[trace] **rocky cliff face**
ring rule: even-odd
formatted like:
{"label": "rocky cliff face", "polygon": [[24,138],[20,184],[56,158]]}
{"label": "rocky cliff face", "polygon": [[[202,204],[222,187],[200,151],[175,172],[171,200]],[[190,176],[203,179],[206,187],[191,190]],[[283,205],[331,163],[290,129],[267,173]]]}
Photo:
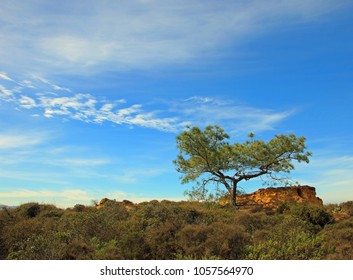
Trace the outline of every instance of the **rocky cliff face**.
{"label": "rocky cliff face", "polygon": [[274,209],[278,207],[284,203],[292,202],[312,204],[312,205],[323,206],[323,200],[316,196],[316,190],[314,187],[306,186],[294,186],[292,187],[288,187],[270,188],[260,189],[253,193],[242,195],[237,197],[237,204],[245,206],[261,206]]}

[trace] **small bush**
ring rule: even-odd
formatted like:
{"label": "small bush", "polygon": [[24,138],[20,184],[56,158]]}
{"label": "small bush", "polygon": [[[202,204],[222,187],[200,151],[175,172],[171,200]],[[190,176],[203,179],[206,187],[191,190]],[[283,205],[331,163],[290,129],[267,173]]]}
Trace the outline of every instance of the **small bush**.
{"label": "small bush", "polygon": [[75,240],[66,246],[66,251],[64,255],[64,259],[71,260],[85,260],[92,259],[94,252],[94,250],[90,245],[83,241],[79,240]]}
{"label": "small bush", "polygon": [[319,235],[322,236],[328,247],[332,249],[330,253],[327,257],[327,259],[340,260],[353,260],[353,218],[348,219],[332,225],[327,226]]}
{"label": "small bush", "polygon": [[164,259],[168,260],[169,259],[173,259],[179,250],[180,246],[176,239],[176,235],[179,229],[174,223],[170,222],[165,222],[167,223],[162,224],[157,227],[150,227],[146,229],[145,236],[145,241],[147,245],[150,249],[150,254],[147,258],[160,260]]}
{"label": "small bush", "polygon": [[346,212],[348,215],[353,216],[353,201],[350,201],[342,203],[339,205],[343,212]]}
{"label": "small bush", "polygon": [[85,209],[86,208],[85,205],[80,204],[76,204],[73,209],[75,210],[73,211],[79,212],[83,212]]}
{"label": "small bush", "polygon": [[313,206],[305,204],[295,204],[290,207],[289,213],[295,217],[297,217],[303,220],[304,221],[310,222],[311,224],[320,226],[322,228],[326,225],[334,222],[334,219],[332,215],[326,211],[323,207]]}
{"label": "small bush", "polygon": [[23,204],[15,209],[14,213],[21,218],[33,218],[37,216],[40,212],[40,206],[39,204],[34,202],[30,202],[30,203]]}
{"label": "small bush", "polygon": [[178,234],[178,243],[181,247],[181,255],[188,256],[198,259],[217,257],[223,259],[240,259],[243,254],[244,254],[246,246],[249,243],[250,237],[245,231],[245,230],[237,225],[229,224],[217,223],[206,225],[202,224],[198,225],[186,225]]}
{"label": "small bush", "polygon": [[328,249],[324,244],[323,240],[315,234],[312,229],[313,225],[310,225],[306,222],[296,218],[290,217],[284,219],[282,223],[276,225],[273,229],[256,233],[258,234],[253,245],[248,246],[246,258],[254,260],[299,260],[322,259],[328,253]]}

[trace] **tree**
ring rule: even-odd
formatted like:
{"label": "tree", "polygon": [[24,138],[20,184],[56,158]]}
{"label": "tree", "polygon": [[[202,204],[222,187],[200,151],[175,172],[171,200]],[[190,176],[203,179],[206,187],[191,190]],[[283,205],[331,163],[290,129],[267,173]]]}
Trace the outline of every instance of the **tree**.
{"label": "tree", "polygon": [[238,184],[243,181],[247,181],[258,177],[265,178],[271,181],[276,180],[283,181],[287,179],[280,175],[288,173],[294,169],[293,161],[308,163],[311,153],[306,151],[305,141],[305,137],[297,137],[293,134],[287,135],[277,135],[269,141],[255,140],[253,133],[249,134],[249,139],[242,143],[237,143],[231,144],[227,141],[230,137],[224,131],[220,126],[207,126],[203,131],[198,127],[189,127],[176,138],[179,154],[174,162],[178,172],[182,173],[181,179],[183,184],[193,181],[197,181],[199,186],[197,190],[203,193],[206,189],[206,185],[213,182],[224,186],[231,196],[233,205],[236,205],[236,200]]}

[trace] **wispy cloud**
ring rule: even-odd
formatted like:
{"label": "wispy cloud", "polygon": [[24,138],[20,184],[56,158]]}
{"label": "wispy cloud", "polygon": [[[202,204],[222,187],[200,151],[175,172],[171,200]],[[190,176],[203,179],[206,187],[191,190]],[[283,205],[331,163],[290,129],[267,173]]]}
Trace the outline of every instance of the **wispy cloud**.
{"label": "wispy cloud", "polygon": [[180,125],[179,121],[177,117],[168,117],[160,116],[158,112],[153,110],[146,111],[141,104],[134,104],[130,105],[126,104],[126,100],[122,99],[112,101],[108,101],[104,98],[99,98],[95,97],[90,94],[76,93],[69,89],[55,84],[46,79],[37,76],[32,80],[26,80],[26,84],[22,81],[18,82],[12,79],[6,88],[0,84],[0,101],[13,103],[17,109],[22,109],[33,110],[36,117],[39,114],[47,118],[60,117],[64,119],[71,119],[89,123],[101,124],[105,122],[122,125],[146,127],[170,132],[178,130]]}
{"label": "wispy cloud", "polygon": [[4,86],[0,84],[0,100],[7,101],[7,102],[14,101],[14,96],[13,91],[8,89]]}
{"label": "wispy cloud", "polygon": [[[36,166],[54,167],[73,172],[81,170],[80,173],[86,173],[86,177],[92,176],[92,169],[100,167],[114,164],[120,161],[116,158],[113,160],[105,156],[100,156],[89,153],[81,147],[81,151],[76,147],[72,146],[72,147],[61,148],[48,141],[49,138],[40,133],[39,135],[22,132],[24,133],[0,134],[0,155],[3,159],[0,164],[3,172],[9,166],[24,164],[32,164]],[[40,173],[44,171],[42,170],[36,174],[13,173],[0,172],[0,177],[25,178],[29,180],[41,178]],[[87,170],[91,170],[91,172],[87,172]],[[50,173],[49,177],[53,177]]]}
{"label": "wispy cloud", "polygon": [[92,167],[102,166],[106,165],[111,164],[111,161],[107,159],[103,158],[82,158],[69,157],[55,160],[51,160],[48,164],[70,167],[81,167],[79,168]]}
{"label": "wispy cloud", "polygon": [[253,107],[248,105],[234,103],[234,102],[230,100],[207,97],[196,96],[186,99],[182,102],[175,102],[172,106],[170,111],[177,112],[183,116],[183,119],[187,120],[190,124],[205,126],[209,124],[220,124],[231,130],[232,133],[255,132],[274,129],[275,125],[284,120],[293,114],[295,110],[290,110],[279,112],[270,109]]}
{"label": "wispy cloud", "polygon": [[14,0],[3,2],[0,14],[2,21],[2,34],[0,38],[0,59],[3,65],[12,69],[21,68],[25,71],[35,71],[53,74],[58,71],[78,74],[116,69],[121,70],[136,68],[149,68],[163,65],[184,63],[206,56],[210,57],[218,48],[233,44],[239,44],[252,37],[288,24],[314,20],[347,4],[349,0],[334,1],[328,0],[292,0],[244,1],[224,0],[215,2],[210,0],[199,2],[183,0],[177,1],[158,1],[134,0],[128,1],[72,1],[64,0],[54,6],[47,5],[47,1],[26,1]]}
{"label": "wispy cloud", "polygon": [[342,152],[332,149],[328,149],[324,151],[314,151],[314,155],[309,165],[304,167],[298,167],[299,174],[302,176],[301,184],[308,184],[316,187],[318,193],[323,199],[325,203],[334,203],[353,200],[353,155],[342,155]]}
{"label": "wispy cloud", "polygon": [[13,81],[6,73],[2,72],[0,72],[0,79],[6,80],[9,81]]}
{"label": "wispy cloud", "polygon": [[3,203],[11,205],[13,201],[16,201],[16,204],[21,203],[25,203],[30,201],[34,201],[39,202],[44,201],[54,203],[60,207],[73,207],[75,204],[80,203],[90,204],[90,202],[95,198],[88,192],[83,190],[77,189],[67,189],[63,190],[55,191],[44,189],[40,190],[18,189],[18,190],[6,192],[0,192],[0,198]]}
{"label": "wispy cloud", "polygon": [[34,81],[26,79],[27,83],[13,81],[13,87],[6,89],[0,85],[0,89],[3,93],[0,97],[0,101],[11,102],[19,109],[33,110],[35,116],[41,115],[47,118],[59,117],[63,119],[70,119],[90,123],[99,124],[108,123],[133,127],[144,127],[169,132],[177,132],[185,128],[187,124],[201,126],[216,124],[223,125],[233,133],[254,132],[274,129],[275,125],[292,115],[295,110],[288,110],[280,112],[264,108],[258,108],[242,104],[238,104],[233,101],[214,97],[194,96],[184,99],[155,102],[149,104],[127,104],[126,99],[112,100],[107,100],[103,97],[96,97],[90,94],[76,93],[70,89],[64,87],[52,86],[56,84],[37,76]]}
{"label": "wispy cloud", "polygon": [[118,175],[114,176],[113,175],[113,179],[120,183],[129,184],[133,184],[143,179],[154,177],[170,171],[165,168],[159,168],[161,167],[153,168],[149,167],[145,167],[143,168],[123,169]]}
{"label": "wispy cloud", "polygon": [[42,134],[37,134],[32,133],[28,134],[0,134],[0,150],[4,150],[20,148],[32,146],[34,146],[42,143],[48,138]]}
{"label": "wispy cloud", "polygon": [[78,190],[66,190],[60,191],[42,190],[36,191],[25,189],[21,189],[23,190],[8,192],[4,192],[0,193],[0,198],[21,198],[42,197],[44,198],[49,197],[55,197],[53,196],[64,197],[70,200],[75,200],[79,198],[83,198],[86,197],[87,193],[86,191]]}

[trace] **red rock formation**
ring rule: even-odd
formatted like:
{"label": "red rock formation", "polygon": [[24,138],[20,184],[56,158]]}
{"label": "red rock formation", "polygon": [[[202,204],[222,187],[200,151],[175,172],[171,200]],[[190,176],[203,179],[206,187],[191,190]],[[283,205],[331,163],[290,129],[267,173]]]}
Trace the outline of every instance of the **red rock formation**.
{"label": "red rock formation", "polygon": [[248,194],[238,196],[237,200],[237,204],[245,206],[262,206],[268,208],[276,209],[282,204],[290,202],[305,203],[319,206],[323,206],[323,200],[316,196],[316,190],[314,187],[306,186],[294,186],[292,187],[285,187],[271,188],[259,189],[258,191]]}

